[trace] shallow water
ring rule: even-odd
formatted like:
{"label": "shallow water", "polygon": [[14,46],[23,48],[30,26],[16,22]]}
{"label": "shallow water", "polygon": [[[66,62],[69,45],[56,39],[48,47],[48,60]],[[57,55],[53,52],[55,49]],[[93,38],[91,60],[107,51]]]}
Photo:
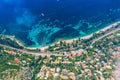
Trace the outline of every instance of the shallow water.
{"label": "shallow water", "polygon": [[15,35],[18,39],[22,40],[26,45],[27,46],[40,47],[45,46],[54,42],[59,39],[66,39],[73,38],[81,36],[84,36],[94,32],[100,29],[105,27],[105,26],[117,21],[120,20],[120,4],[119,6],[120,0],[74,0],[0,0],[0,33],[3,34]]}

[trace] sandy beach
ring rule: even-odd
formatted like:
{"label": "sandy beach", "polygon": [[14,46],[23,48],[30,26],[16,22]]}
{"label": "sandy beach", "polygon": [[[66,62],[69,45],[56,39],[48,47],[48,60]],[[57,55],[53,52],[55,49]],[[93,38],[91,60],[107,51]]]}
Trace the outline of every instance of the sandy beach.
{"label": "sandy beach", "polygon": [[[116,26],[119,22],[120,24],[120,21],[114,23],[110,25],[109,25],[104,28],[99,30],[100,31],[94,32],[97,33],[98,33],[102,31],[105,31],[109,29],[114,26]],[[93,33],[91,34],[80,38],[83,39],[88,39],[93,36],[94,33]],[[72,43],[74,41],[72,40],[77,40],[79,38],[73,38],[75,39],[66,40],[62,40],[65,41],[67,43]]]}
{"label": "sandy beach", "polygon": [[[108,30],[109,29],[114,26],[116,26],[119,22],[120,24],[120,21],[118,21],[114,23],[105,27],[104,28],[99,30],[100,31],[95,32],[95,33],[99,33],[99,32]],[[79,38],[72,38],[74,39],[66,40],[61,40],[64,41],[67,43],[71,43],[70,44],[74,41],[72,40],[77,40]],[[93,33],[91,34],[80,38],[83,39],[88,39],[93,36],[94,33]],[[47,46],[43,47],[39,48],[39,49],[44,50],[49,47]],[[31,49],[35,49],[37,48],[28,47],[27,48]],[[59,45],[60,40],[58,40],[57,42]],[[56,43],[51,44],[54,45]]]}

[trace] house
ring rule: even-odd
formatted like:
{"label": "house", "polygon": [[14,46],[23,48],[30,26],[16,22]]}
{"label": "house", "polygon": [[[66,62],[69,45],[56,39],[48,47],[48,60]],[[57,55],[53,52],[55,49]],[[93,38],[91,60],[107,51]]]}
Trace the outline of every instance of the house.
{"label": "house", "polygon": [[79,52],[77,55],[78,56],[82,56],[82,53]]}
{"label": "house", "polygon": [[68,70],[66,69],[62,69],[62,73],[64,74],[68,74]]}
{"label": "house", "polygon": [[76,66],[80,66],[80,62],[74,62],[75,67]]}
{"label": "house", "polygon": [[50,71],[53,73],[55,73],[55,68],[50,68]]}
{"label": "house", "polygon": [[70,64],[72,62],[68,61],[65,61],[60,63],[64,64]]}
{"label": "house", "polygon": [[61,62],[58,61],[54,61],[56,62],[51,62],[51,64],[59,64]]}
{"label": "house", "polygon": [[63,75],[60,75],[60,78],[63,80],[68,80],[68,77]]}
{"label": "house", "polygon": [[71,72],[69,73],[68,74],[72,80],[76,80],[75,73]]}
{"label": "house", "polygon": [[14,58],[14,61],[17,63],[19,63],[19,59],[18,58]]}

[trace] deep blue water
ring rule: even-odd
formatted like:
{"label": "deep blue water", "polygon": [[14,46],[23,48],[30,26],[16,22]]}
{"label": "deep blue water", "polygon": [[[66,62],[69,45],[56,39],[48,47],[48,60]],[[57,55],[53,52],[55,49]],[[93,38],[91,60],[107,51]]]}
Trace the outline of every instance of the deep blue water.
{"label": "deep blue water", "polygon": [[119,20],[120,20],[120,0],[0,0],[0,34],[3,34],[16,35],[14,36],[24,42],[27,46],[31,46],[40,47],[50,44],[59,39],[73,38],[87,35],[100,29],[110,24]]}

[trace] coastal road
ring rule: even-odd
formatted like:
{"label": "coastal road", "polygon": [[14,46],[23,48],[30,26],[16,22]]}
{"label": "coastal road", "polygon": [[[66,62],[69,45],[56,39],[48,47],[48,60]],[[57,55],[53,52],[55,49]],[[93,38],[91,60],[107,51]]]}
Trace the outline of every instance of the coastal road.
{"label": "coastal road", "polygon": [[92,44],[90,45],[92,45],[97,41],[98,41],[103,38],[107,36],[120,30],[120,25],[119,27],[103,35],[93,40]]}
{"label": "coastal road", "polygon": [[40,53],[36,52],[32,52],[22,49],[12,48],[14,47],[3,45],[4,44],[0,44],[0,46],[7,48],[9,48],[13,50],[16,50],[26,54],[30,54],[36,56],[66,56],[68,55],[58,54],[52,54],[51,52],[47,53],[42,53],[38,52]]}
{"label": "coastal road", "polygon": [[[0,45],[0,46],[8,48],[19,51],[23,53],[30,54],[36,56],[53,56],[51,55],[56,56],[69,56],[66,54],[67,55],[59,54],[54,54],[50,52],[48,53],[34,52],[32,52],[22,49],[13,48],[13,47],[1,44]],[[113,30],[109,32],[108,32],[105,34],[93,40],[92,44],[93,44],[97,41],[98,41],[103,38],[111,34],[120,30],[120,26],[117,28],[116,28]],[[71,52],[71,54],[72,54],[72,53]],[[74,53],[73,52],[73,54],[74,54]]]}

